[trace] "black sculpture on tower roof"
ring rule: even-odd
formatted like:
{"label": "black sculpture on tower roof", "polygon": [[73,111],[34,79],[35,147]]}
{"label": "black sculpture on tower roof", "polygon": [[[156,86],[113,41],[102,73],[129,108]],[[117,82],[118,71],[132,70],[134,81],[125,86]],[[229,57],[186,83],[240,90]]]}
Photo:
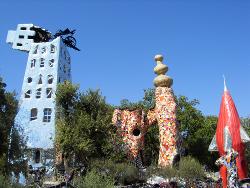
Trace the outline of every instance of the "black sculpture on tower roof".
{"label": "black sculpture on tower roof", "polygon": [[53,38],[56,38],[60,36],[65,45],[78,51],[80,51],[80,49],[76,47],[76,40],[73,36],[76,30],[71,30],[67,28],[64,30],[59,30],[56,32],[57,33],[53,35]]}

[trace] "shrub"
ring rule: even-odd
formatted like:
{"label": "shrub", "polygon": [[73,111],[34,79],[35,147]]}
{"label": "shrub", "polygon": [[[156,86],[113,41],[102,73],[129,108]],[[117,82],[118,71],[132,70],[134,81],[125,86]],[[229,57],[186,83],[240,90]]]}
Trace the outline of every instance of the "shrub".
{"label": "shrub", "polygon": [[90,166],[91,169],[96,169],[96,171],[104,176],[108,176],[113,178],[115,180],[115,184],[122,185],[127,185],[132,184],[139,181],[139,173],[137,168],[132,165],[128,163],[114,163],[113,161],[109,160],[95,160],[94,162],[93,160]]}
{"label": "shrub", "polygon": [[154,176],[159,176],[165,178],[163,179],[168,179],[170,181],[174,179],[178,176],[178,170],[176,168],[172,167],[167,167],[161,168],[153,166],[151,166],[147,168],[147,170],[146,177],[148,178],[152,178]]}
{"label": "shrub", "polygon": [[115,175],[118,184],[123,185],[129,185],[138,182],[140,178],[139,177],[139,173],[137,168],[130,164],[126,163],[121,163],[116,165],[116,177]]}
{"label": "shrub", "polygon": [[179,163],[179,176],[183,178],[188,180],[195,179],[203,179],[205,177],[205,173],[203,168],[201,164],[195,159],[189,156],[182,158]]}
{"label": "shrub", "polygon": [[21,188],[22,186],[17,184],[11,183],[9,179],[2,175],[0,175],[0,188]]}
{"label": "shrub", "polygon": [[89,171],[83,179],[79,179],[75,181],[75,184],[80,188],[113,188],[114,186],[114,182],[113,178],[109,176],[105,176],[99,173],[96,169],[91,169],[93,170]]}

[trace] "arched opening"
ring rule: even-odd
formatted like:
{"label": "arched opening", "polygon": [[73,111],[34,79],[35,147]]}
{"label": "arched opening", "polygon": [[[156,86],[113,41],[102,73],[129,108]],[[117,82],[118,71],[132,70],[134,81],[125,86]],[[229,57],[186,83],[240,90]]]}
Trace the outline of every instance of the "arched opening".
{"label": "arched opening", "polygon": [[40,150],[36,150],[35,153],[35,163],[40,163]]}
{"label": "arched opening", "polygon": [[155,125],[150,126],[145,135],[144,139],[144,151],[143,149],[144,156],[143,161],[145,166],[149,166],[157,161],[158,161],[159,155],[159,149],[160,144],[159,137],[159,128],[156,123]]}
{"label": "arched opening", "polygon": [[30,117],[30,121],[36,120],[37,118],[37,112],[38,114],[37,108],[32,108],[31,110]]}

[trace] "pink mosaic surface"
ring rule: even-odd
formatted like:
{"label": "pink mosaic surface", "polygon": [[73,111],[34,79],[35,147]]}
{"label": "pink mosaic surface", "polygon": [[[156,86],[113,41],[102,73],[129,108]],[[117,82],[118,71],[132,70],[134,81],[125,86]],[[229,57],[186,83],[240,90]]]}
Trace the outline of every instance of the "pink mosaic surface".
{"label": "pink mosaic surface", "polygon": [[[174,98],[173,91],[171,88],[163,87],[156,87],[155,94],[156,105],[155,108],[155,117],[158,123],[159,129],[160,148],[159,155],[158,165],[163,167],[165,166],[172,165],[173,163],[174,158],[177,154],[178,153],[177,146],[177,134],[176,113],[176,103]],[[149,116],[148,119],[150,118]]]}
{"label": "pink mosaic surface", "polygon": [[116,109],[114,112],[112,120],[113,124],[117,126],[118,130],[118,132],[122,138],[122,139],[125,144],[127,152],[128,157],[130,160],[134,160],[139,154],[139,153],[144,147],[144,136],[147,130],[147,127],[144,120],[144,114],[145,113],[140,110],[135,110],[131,111],[127,110],[122,110]]}
{"label": "pink mosaic surface", "polygon": [[[147,119],[144,119],[144,112],[137,110],[132,111],[126,110],[121,110],[115,109],[112,120],[114,125],[115,125],[121,130],[121,134],[123,142],[127,145],[128,149],[128,156],[131,160],[135,159],[138,154],[144,147],[144,137],[146,133],[149,126],[157,122],[159,127],[159,131],[160,147],[158,165],[162,167],[172,165],[175,157],[178,153],[177,147],[178,143],[178,139],[177,134],[178,131],[176,121],[176,103],[174,97],[173,92],[171,88],[163,87],[157,87],[155,91],[155,96],[156,104],[155,109],[149,111],[147,115]],[[140,129],[140,134],[137,136],[134,135],[134,129]]]}

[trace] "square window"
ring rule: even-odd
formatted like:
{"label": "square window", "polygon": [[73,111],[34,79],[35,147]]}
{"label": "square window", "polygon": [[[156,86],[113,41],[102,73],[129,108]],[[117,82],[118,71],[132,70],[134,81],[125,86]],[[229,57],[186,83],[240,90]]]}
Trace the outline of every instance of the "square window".
{"label": "square window", "polygon": [[51,120],[51,115],[52,111],[51,108],[44,108],[43,113],[44,111],[43,122],[50,122]]}

